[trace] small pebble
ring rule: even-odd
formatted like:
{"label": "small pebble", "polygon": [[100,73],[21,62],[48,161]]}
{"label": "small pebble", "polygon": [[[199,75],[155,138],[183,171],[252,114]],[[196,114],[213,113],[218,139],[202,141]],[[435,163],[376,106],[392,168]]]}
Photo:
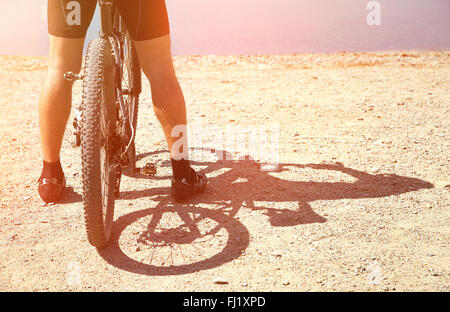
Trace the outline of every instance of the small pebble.
{"label": "small pebble", "polygon": [[383,140],[378,140],[373,143],[375,145],[382,145],[383,144]]}
{"label": "small pebble", "polygon": [[277,257],[281,257],[282,255],[283,254],[279,251],[275,251],[271,253],[272,256]]}
{"label": "small pebble", "polygon": [[220,284],[225,285],[223,284],[228,284],[228,280],[227,282],[224,278],[220,277],[216,277],[216,279],[215,277],[213,281],[215,285],[216,284]]}

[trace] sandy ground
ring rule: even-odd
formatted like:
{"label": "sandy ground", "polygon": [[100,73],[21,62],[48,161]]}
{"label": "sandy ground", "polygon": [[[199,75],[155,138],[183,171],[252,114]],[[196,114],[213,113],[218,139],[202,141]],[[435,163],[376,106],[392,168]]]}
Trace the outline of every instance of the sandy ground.
{"label": "sandy ground", "polygon": [[[201,142],[190,136],[192,148],[211,147],[220,150],[220,136],[227,126],[264,129],[279,124],[279,166],[277,172],[262,171],[257,159],[237,160],[245,149],[226,150],[234,159],[222,160],[216,154],[192,152],[193,163],[209,175],[210,183],[206,192],[185,204],[174,204],[170,197],[170,172],[167,149],[158,123],[153,114],[149,85],[145,84],[140,111],[137,144],[140,165],[153,160],[160,170],[154,179],[123,177],[121,198],[117,200],[113,242],[100,254],[86,241],[81,200],[80,150],[71,148],[72,127],[66,133],[61,157],[69,187],[61,204],[44,206],[35,189],[41,168],[37,105],[40,88],[46,72],[47,58],[1,56],[0,86],[0,186],[0,291],[450,291],[449,209],[450,205],[449,119],[450,99],[450,52],[399,51],[382,53],[347,53],[275,56],[175,56],[176,70],[187,102],[189,121],[196,130],[209,127]],[[74,107],[80,103],[81,82],[74,86]]]}

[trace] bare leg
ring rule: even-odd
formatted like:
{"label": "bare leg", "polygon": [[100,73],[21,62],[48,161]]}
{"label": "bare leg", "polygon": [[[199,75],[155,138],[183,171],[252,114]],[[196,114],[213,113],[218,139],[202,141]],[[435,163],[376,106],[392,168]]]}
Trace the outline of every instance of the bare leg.
{"label": "bare leg", "polygon": [[[182,126],[186,127],[186,109],[183,94],[178,81],[174,70],[170,48],[170,35],[166,35],[155,39],[134,42],[138,56],[140,64],[145,74],[150,81],[154,111],[163,128],[170,152],[172,158],[177,158],[178,150],[172,148],[179,137],[172,137],[172,131],[175,126]],[[182,140],[184,153],[187,153],[187,133],[185,133]]]}
{"label": "bare leg", "polygon": [[43,160],[47,162],[53,162],[58,161],[63,138],[67,121],[70,114],[72,95],[72,87],[73,83],[69,82],[64,79],[64,72],[71,71],[75,73],[80,72],[84,39],[71,39],[49,36],[49,58],[48,73],[40,95],[39,106],[39,117]]}
{"label": "bare leg", "polygon": [[[177,201],[182,201],[195,193],[203,192],[207,183],[207,179],[205,175],[200,173],[196,173],[189,165],[186,127],[187,125],[186,110],[184,98],[174,70],[170,48],[170,34],[159,38],[142,41],[134,41],[140,63],[143,70],[150,82],[151,87],[154,111],[162,126],[168,144],[171,157],[172,167],[174,178],[172,181],[172,194]],[[181,128],[182,133],[171,133],[176,128]]]}

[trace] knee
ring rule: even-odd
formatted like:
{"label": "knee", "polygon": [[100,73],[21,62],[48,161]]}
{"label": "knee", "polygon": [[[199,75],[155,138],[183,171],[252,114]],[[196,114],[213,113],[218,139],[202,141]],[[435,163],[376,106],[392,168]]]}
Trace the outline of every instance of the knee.
{"label": "knee", "polygon": [[162,88],[172,88],[177,82],[177,80],[173,66],[167,62],[161,62],[159,63],[145,64],[142,67],[144,73],[151,85],[153,90],[155,88],[161,89]]}
{"label": "knee", "polygon": [[49,61],[48,65],[49,71],[56,72],[60,72],[64,74],[64,73],[69,71],[75,73],[79,73],[82,65],[81,56],[80,59],[73,59],[62,56],[54,56],[50,58],[49,57]]}
{"label": "knee", "polygon": [[134,42],[141,67],[147,77],[152,85],[157,85],[167,83],[173,83],[175,79],[175,74],[170,47],[170,39],[168,35],[160,38],[143,41],[136,41]]}
{"label": "knee", "polygon": [[78,74],[81,69],[82,59],[84,38],[78,39],[69,39],[50,36],[49,55],[49,59],[48,63],[49,69],[57,71],[62,71],[64,72],[71,71]]}

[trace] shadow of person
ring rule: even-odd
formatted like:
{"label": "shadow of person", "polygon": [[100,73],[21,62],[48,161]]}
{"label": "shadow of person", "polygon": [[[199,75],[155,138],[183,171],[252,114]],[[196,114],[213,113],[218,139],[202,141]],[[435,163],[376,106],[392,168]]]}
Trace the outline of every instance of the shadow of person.
{"label": "shadow of person", "polygon": [[[401,176],[394,174],[370,174],[350,168],[344,167],[342,163],[337,163],[333,164],[280,164],[277,172],[284,172],[293,168],[300,169],[306,169],[323,170],[340,172],[357,180],[353,182],[327,182],[301,181],[302,177],[298,172],[296,178],[300,181],[288,181],[275,177],[269,172],[254,173],[261,189],[270,188],[274,191],[267,194],[263,192],[252,195],[248,205],[254,209],[261,209],[265,210],[270,222],[274,226],[289,226],[300,224],[326,221],[324,218],[314,213],[308,203],[319,200],[335,200],[346,199],[377,198],[390,196],[415,191],[422,189],[428,189],[434,187],[431,183],[415,178]],[[282,210],[270,208],[257,208],[252,204],[256,201],[264,201],[281,202],[298,201],[298,206],[296,210]]]}
{"label": "shadow of person", "polygon": [[[280,210],[264,208],[266,210],[265,215],[269,217],[269,221],[272,226],[276,227],[280,227],[293,226],[301,224],[317,223],[321,223],[326,222],[325,218],[319,215],[314,212],[309,204],[305,203],[298,203],[301,208],[297,211],[287,210]],[[261,209],[259,208],[253,208],[256,209]]]}
{"label": "shadow of person", "polygon": [[[225,151],[215,151],[219,159],[215,162],[208,163],[204,173],[215,176],[210,180],[209,186],[214,194],[214,198],[204,195],[202,200],[211,198],[209,202],[226,202],[231,201],[231,206],[236,212],[241,207],[249,208],[253,210],[264,210],[272,226],[290,226],[301,224],[326,222],[325,218],[315,213],[309,203],[319,200],[331,200],[385,197],[434,187],[431,183],[416,178],[400,176],[395,174],[372,174],[346,167],[342,163],[320,164],[307,164],[285,163],[278,164],[277,169],[272,172],[261,170],[261,165],[247,156],[245,160],[226,160],[232,157]],[[307,169],[339,172],[352,178],[353,182],[304,181],[305,177],[301,173],[302,169]],[[284,203],[292,206],[288,209],[281,209],[277,207]],[[258,204],[271,203],[273,207],[262,207]],[[289,180],[283,179],[283,173],[289,173]],[[223,171],[224,168],[230,169],[218,175],[214,173]]]}
{"label": "shadow of person", "polygon": [[[395,174],[372,174],[346,167],[342,163],[314,164],[280,163],[275,171],[262,171],[260,164],[249,157],[239,160],[233,160],[229,152],[214,150],[215,159],[201,162],[192,161],[192,166],[203,166],[202,172],[208,176],[209,183],[205,192],[182,204],[172,202],[169,187],[158,187],[145,190],[122,192],[121,198],[130,200],[149,196],[157,204],[156,208],[148,209],[125,215],[115,221],[113,238],[109,247],[99,251],[100,255],[111,264],[122,269],[140,274],[155,275],[184,274],[219,266],[236,258],[245,250],[249,242],[249,231],[234,217],[241,208],[264,212],[273,227],[282,227],[313,223],[322,223],[328,221],[312,210],[310,203],[319,200],[329,200],[385,197],[434,187],[431,183],[416,178],[400,176]],[[146,225],[138,231],[140,235],[126,239],[129,244],[132,240],[146,248],[161,250],[169,246],[171,251],[176,249],[174,245],[186,247],[204,239],[204,232],[196,230],[205,219],[209,219],[215,226],[206,232],[212,240],[217,239],[215,235],[228,238],[225,245],[214,254],[209,253],[209,246],[200,252],[201,257],[188,263],[180,262],[169,266],[144,262],[151,256],[143,257],[140,261],[128,255],[133,251],[123,251],[118,241],[128,227],[137,222]],[[338,181],[318,181],[305,180],[309,176],[301,172],[312,169],[312,179],[315,172],[335,172],[351,178],[352,182]],[[164,215],[169,213],[178,214],[181,221],[175,226],[168,226],[169,230],[156,230]],[[158,179],[169,179],[172,177],[159,175]],[[163,166],[170,166],[170,162],[162,162]],[[145,216],[152,216],[147,220],[142,221]],[[226,235],[222,234],[221,229],[227,231]],[[163,154],[168,151],[158,151]]]}

